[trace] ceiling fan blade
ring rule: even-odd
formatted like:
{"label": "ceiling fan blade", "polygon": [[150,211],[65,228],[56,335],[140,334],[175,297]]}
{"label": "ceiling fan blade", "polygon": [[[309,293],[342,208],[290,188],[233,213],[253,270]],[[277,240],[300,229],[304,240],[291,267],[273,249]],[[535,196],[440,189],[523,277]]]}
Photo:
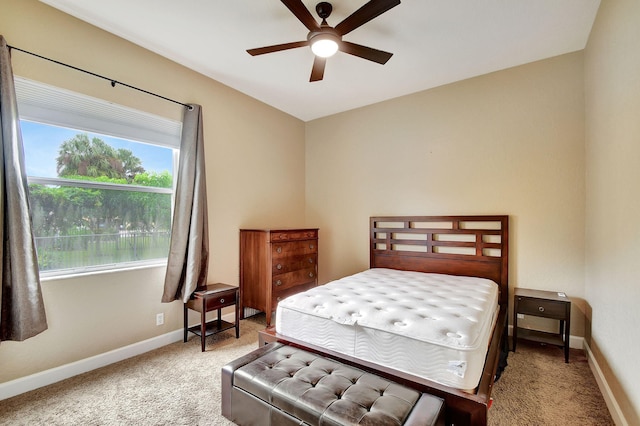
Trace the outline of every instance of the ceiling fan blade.
{"label": "ceiling fan blade", "polygon": [[281,0],[284,5],[311,31],[316,31],[320,29],[320,27],[317,22],[313,16],[302,2],[301,0]]}
{"label": "ceiling fan blade", "polygon": [[385,64],[394,54],[387,52],[353,43],[344,41],[343,40],[340,44],[339,50],[345,53],[349,54],[381,64]]}
{"label": "ceiling fan blade", "polygon": [[275,45],[262,47],[259,48],[249,49],[247,51],[250,55],[254,56],[259,55],[281,51],[301,47],[308,46],[310,42],[306,41],[297,41],[299,42],[294,42]]}
{"label": "ceiling fan blade", "polygon": [[335,30],[342,36],[352,31],[401,3],[401,0],[370,0],[370,1],[357,10],[337,25],[335,26]]}
{"label": "ceiling fan blade", "polygon": [[324,71],[325,70],[326,58],[315,56],[315,57],[309,82],[319,81],[323,79]]}

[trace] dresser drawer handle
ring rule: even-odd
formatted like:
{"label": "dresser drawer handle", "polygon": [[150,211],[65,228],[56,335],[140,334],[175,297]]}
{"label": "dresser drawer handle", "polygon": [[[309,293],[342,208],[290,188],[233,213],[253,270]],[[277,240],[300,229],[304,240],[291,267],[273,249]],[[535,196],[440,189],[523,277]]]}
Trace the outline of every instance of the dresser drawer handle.
{"label": "dresser drawer handle", "polygon": [[275,300],[280,301],[283,299],[281,297],[276,297],[278,298]]}
{"label": "dresser drawer handle", "polygon": [[310,278],[313,278],[314,277],[314,273],[312,272],[310,272],[309,275]]}
{"label": "dresser drawer handle", "polygon": [[277,253],[281,253],[282,251],[282,247],[277,247],[276,249]]}
{"label": "dresser drawer handle", "polygon": [[546,309],[542,306],[539,306],[538,309],[540,312],[544,312],[545,310]]}
{"label": "dresser drawer handle", "polygon": [[281,280],[277,280],[275,284],[276,286],[280,286],[282,285],[282,281]]}
{"label": "dresser drawer handle", "polygon": [[308,261],[310,264],[313,264],[314,262],[313,258],[309,258]]}
{"label": "dresser drawer handle", "polygon": [[314,249],[314,244],[309,244],[309,248],[312,249]]}
{"label": "dresser drawer handle", "polygon": [[282,269],[282,265],[281,264],[277,264],[276,267],[279,271],[280,270]]}

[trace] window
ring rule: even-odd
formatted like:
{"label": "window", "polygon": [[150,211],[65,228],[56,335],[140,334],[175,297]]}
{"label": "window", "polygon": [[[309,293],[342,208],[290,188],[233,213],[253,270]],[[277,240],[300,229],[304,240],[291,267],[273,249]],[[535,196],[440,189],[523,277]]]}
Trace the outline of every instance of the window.
{"label": "window", "polygon": [[154,264],[166,261],[170,242],[174,178],[177,163],[181,123],[148,114],[93,98],[16,77],[16,85],[29,187],[29,195],[39,268],[43,276],[122,268],[145,264]]}

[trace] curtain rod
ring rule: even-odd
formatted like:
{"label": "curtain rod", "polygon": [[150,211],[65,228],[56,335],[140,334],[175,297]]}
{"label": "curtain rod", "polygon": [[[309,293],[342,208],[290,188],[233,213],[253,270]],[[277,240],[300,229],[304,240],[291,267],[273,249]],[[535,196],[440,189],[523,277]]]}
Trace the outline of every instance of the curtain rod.
{"label": "curtain rod", "polygon": [[6,45],[10,50],[13,49],[60,65],[106,80],[110,82],[112,87],[114,87],[118,84],[144,93],[150,95],[160,98],[164,100],[178,104],[188,108],[190,111],[194,108],[190,105],[186,104],[163,96],[131,85],[97,74],[90,71],[73,66],[56,60],[45,57],[29,51],[18,48],[14,46]]}

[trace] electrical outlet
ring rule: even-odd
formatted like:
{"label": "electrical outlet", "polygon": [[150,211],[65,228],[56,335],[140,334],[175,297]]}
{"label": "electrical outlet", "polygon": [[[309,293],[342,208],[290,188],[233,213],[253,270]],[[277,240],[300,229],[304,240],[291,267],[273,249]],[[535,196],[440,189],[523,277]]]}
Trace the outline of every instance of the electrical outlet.
{"label": "electrical outlet", "polygon": [[158,313],[156,316],[156,325],[159,326],[164,324],[164,314],[162,313]]}

